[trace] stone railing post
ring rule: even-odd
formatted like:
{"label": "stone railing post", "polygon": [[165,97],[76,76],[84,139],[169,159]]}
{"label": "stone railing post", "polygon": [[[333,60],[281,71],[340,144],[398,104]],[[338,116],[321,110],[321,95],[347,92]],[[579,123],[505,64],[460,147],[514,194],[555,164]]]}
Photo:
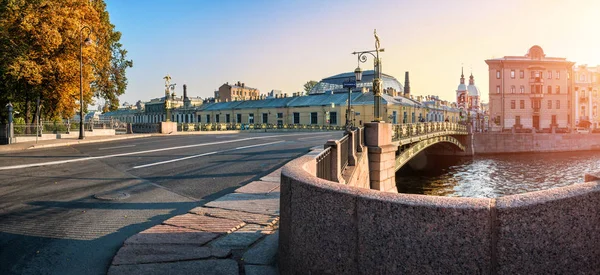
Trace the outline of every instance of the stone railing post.
{"label": "stone railing post", "polygon": [[358,128],[356,129],[356,133],[358,136],[358,144],[356,145],[357,147],[357,152],[363,152],[364,140],[364,128]]}
{"label": "stone railing post", "polygon": [[365,123],[365,144],[368,149],[370,188],[381,191],[392,192],[397,192],[397,189],[395,179],[395,154],[398,148],[392,142],[392,123],[386,123],[372,122],[370,123]]}
{"label": "stone railing post", "polygon": [[330,147],[331,149],[331,177],[333,181],[345,184],[345,182],[341,174],[342,173],[341,168],[341,157],[340,144],[339,140],[329,140],[325,143],[324,148],[326,148]]}
{"label": "stone railing post", "polygon": [[347,139],[348,145],[348,153],[347,151],[348,157],[348,165],[353,167],[356,163],[356,144],[355,140],[356,130],[351,130],[346,132],[348,136],[348,141]]}

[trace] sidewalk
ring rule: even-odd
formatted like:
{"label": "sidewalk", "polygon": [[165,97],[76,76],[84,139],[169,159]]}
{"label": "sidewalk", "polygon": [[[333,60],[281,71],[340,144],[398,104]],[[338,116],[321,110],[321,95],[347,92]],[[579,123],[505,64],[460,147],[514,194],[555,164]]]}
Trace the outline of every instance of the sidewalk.
{"label": "sidewalk", "polygon": [[108,272],[109,275],[134,274],[243,274],[251,275],[264,274],[279,274],[276,265],[276,254],[278,247],[278,228],[281,168],[257,181],[252,182],[203,206],[192,209],[189,213],[173,217],[126,240],[114,258]]}
{"label": "sidewalk", "polygon": [[153,136],[150,134],[128,134],[126,135],[98,136],[93,136],[87,137],[82,140],[75,138],[54,139],[48,140],[41,140],[36,143],[35,141],[29,142],[16,143],[7,145],[0,145],[0,153],[25,150],[30,149],[36,149],[54,147],[74,145],[80,144],[102,142],[112,141],[119,140],[135,138],[140,138]]}

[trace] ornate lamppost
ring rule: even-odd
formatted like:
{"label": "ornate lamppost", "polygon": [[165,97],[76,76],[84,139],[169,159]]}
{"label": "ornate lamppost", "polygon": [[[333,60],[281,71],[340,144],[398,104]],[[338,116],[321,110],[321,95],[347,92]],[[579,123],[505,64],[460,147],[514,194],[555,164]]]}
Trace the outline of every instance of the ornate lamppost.
{"label": "ornate lamppost", "polygon": [[165,122],[170,122],[171,120],[171,98],[175,96],[174,92],[173,92],[172,96],[169,91],[169,90],[174,91],[175,87],[176,83],[170,84],[171,79],[170,75],[167,74],[163,79],[165,79],[165,113],[166,117],[165,118]]}
{"label": "ornate lamppost", "polygon": [[[79,43],[80,41],[80,113],[79,111],[80,116],[79,139],[84,139],[84,116],[83,111],[84,107],[83,96],[82,82],[83,80],[82,71],[83,67],[82,50],[84,45],[87,46],[92,44],[92,39],[91,41],[90,35],[92,31],[91,30],[88,26],[83,26],[80,32]],[[84,41],[83,39],[82,41],[83,35],[83,31],[87,29],[87,36]]]}
{"label": "ornate lamppost", "polygon": [[[380,44],[379,37],[374,29],[375,45],[375,50],[356,52],[351,53],[357,56],[359,63],[365,63],[367,60],[367,53],[374,57],[374,78],[373,83],[374,105],[374,122],[378,122],[382,121],[381,112],[380,113],[382,83],[381,76],[381,61],[379,57],[379,52],[384,52],[384,48],[380,48]],[[359,66],[355,71],[355,75],[358,72],[363,73]],[[360,81],[358,76],[356,81]]]}

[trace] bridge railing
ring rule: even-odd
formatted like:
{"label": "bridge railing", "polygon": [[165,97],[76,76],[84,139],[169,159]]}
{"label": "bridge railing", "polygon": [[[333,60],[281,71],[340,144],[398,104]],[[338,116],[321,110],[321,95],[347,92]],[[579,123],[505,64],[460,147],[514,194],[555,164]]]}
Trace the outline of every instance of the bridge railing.
{"label": "bridge railing", "polygon": [[465,125],[449,122],[426,122],[422,123],[400,124],[393,125],[393,135],[392,140],[397,141],[402,139],[420,136],[435,133],[441,133],[450,131],[455,132],[467,133],[467,129]]}
{"label": "bridge railing", "polygon": [[307,125],[303,124],[277,124],[263,123],[265,124],[257,123],[178,123],[178,131],[214,131],[237,130],[266,130],[277,129],[300,130],[340,131],[345,129],[345,126],[323,125],[319,125],[311,124]]}
{"label": "bridge railing", "polygon": [[364,128],[356,128],[347,132],[340,140],[329,140],[324,146],[325,150],[318,155],[316,159],[316,165],[317,177],[327,180],[343,183],[346,182],[342,176],[343,171],[350,166],[355,166],[357,153],[363,151],[364,145],[364,139],[362,136],[364,133]]}

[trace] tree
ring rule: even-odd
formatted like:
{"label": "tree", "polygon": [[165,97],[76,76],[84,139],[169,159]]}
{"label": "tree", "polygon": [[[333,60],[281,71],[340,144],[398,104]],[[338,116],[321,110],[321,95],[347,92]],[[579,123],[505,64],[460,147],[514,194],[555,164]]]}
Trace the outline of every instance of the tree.
{"label": "tree", "polygon": [[318,82],[313,80],[311,80],[307,82],[304,85],[304,90],[306,95],[310,94],[309,93],[316,84],[318,84]]}
{"label": "tree", "polygon": [[[132,61],[126,58],[126,51],[119,42],[121,35],[110,22],[106,6],[103,0],[0,0],[0,77],[0,106],[4,106],[10,101],[23,116],[27,124],[35,120],[36,102],[40,98],[41,115],[47,119],[66,118],[71,117],[79,108],[79,55],[81,39],[87,36],[86,30],[80,38],[81,29],[86,26],[92,30],[90,37],[93,41],[93,46],[83,47],[83,92],[84,108],[91,103],[94,96],[106,99],[110,104],[110,108],[118,108],[118,96],[124,93],[127,83],[124,70],[132,66]],[[0,120],[4,120],[7,112],[0,112]]]}

